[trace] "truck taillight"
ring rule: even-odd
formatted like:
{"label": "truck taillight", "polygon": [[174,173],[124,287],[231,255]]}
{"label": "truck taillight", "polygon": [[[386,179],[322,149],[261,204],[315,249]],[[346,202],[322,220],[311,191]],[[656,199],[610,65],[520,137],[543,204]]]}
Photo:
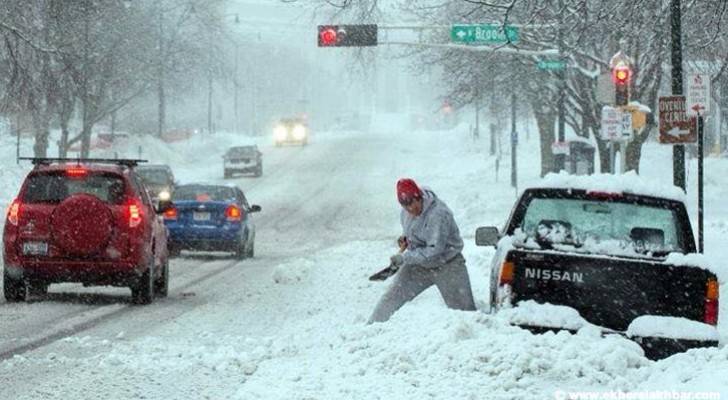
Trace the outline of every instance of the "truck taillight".
{"label": "truck taillight", "polygon": [[142,210],[141,203],[136,199],[130,199],[127,204],[126,210],[128,219],[129,227],[134,228],[140,225],[142,221],[143,212]]}
{"label": "truck taillight", "polygon": [[505,261],[501,267],[501,271],[499,283],[501,285],[511,284],[513,280],[513,277],[515,265],[512,261]]}
{"label": "truck taillight", "polygon": [[706,286],[706,291],[704,311],[704,321],[706,324],[717,325],[718,314],[719,296],[719,288],[718,283],[716,279],[708,279]]}
{"label": "truck taillight", "polygon": [[177,220],[178,216],[178,211],[175,207],[171,207],[166,210],[163,214],[164,219],[167,220]]}
{"label": "truck taillight", "polygon": [[235,205],[231,205],[226,209],[225,213],[227,220],[232,222],[235,221],[240,221],[242,218],[242,212],[240,208]]}
{"label": "truck taillight", "polygon": [[16,198],[11,204],[8,209],[7,214],[7,221],[11,224],[17,226],[19,221],[21,205],[20,201]]}

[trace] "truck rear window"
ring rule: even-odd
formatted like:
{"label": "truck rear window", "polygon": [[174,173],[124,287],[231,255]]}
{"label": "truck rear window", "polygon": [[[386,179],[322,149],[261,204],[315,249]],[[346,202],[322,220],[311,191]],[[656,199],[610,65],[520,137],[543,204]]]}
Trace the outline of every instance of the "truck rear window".
{"label": "truck rear window", "polygon": [[161,169],[137,169],[136,171],[141,177],[145,183],[153,185],[165,185],[169,184],[171,180],[169,174],[165,170]]}
{"label": "truck rear window", "polygon": [[674,210],[639,204],[578,199],[548,198],[534,198],[529,202],[521,227],[524,233],[538,242],[557,244],[572,244],[578,246],[592,246],[614,245],[624,248],[629,247],[638,252],[684,252],[683,246],[679,239],[678,217]]}
{"label": "truck rear window", "polygon": [[111,173],[99,173],[89,172],[87,176],[77,177],[70,177],[63,172],[54,172],[52,173],[42,173],[30,175],[22,199],[22,203],[59,203],[74,194],[81,193],[86,193],[94,196],[105,202],[113,204],[120,204],[124,201],[125,183],[121,176]]}

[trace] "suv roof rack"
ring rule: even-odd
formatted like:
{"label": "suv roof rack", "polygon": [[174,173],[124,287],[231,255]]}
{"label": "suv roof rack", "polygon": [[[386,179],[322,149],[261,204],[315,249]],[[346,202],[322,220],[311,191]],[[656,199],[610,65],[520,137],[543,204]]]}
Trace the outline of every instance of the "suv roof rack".
{"label": "suv roof rack", "polygon": [[117,159],[95,158],[52,158],[30,157],[19,157],[18,160],[27,160],[31,161],[33,165],[50,165],[51,163],[74,162],[79,164],[84,163],[92,163],[115,164],[130,167],[134,167],[141,163],[149,162],[147,160],[139,159]]}

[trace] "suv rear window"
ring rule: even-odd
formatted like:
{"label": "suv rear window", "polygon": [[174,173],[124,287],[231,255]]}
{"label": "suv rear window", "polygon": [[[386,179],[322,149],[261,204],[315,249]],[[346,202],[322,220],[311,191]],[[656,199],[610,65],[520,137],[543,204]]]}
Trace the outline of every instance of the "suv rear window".
{"label": "suv rear window", "polygon": [[226,201],[235,199],[235,191],[231,188],[223,186],[191,185],[178,187],[174,194],[174,200],[181,201],[187,200],[188,201]]}
{"label": "suv rear window", "polygon": [[98,173],[90,172],[84,177],[69,177],[63,172],[33,174],[29,176],[26,188],[21,201],[25,203],[59,203],[74,194],[81,193],[90,194],[105,202],[113,204],[121,204],[124,199],[125,190],[124,181],[121,176],[111,173]]}

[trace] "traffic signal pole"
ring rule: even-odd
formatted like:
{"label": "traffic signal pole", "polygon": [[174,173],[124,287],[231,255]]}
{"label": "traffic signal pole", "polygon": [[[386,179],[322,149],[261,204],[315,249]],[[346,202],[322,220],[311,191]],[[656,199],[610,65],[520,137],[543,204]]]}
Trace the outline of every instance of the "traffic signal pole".
{"label": "traffic signal pole", "polygon": [[[671,29],[672,49],[671,53],[672,73],[672,95],[683,95],[683,89],[682,62],[681,37],[681,9],[680,0],[671,0]],[[684,145],[673,145],[673,175],[674,185],[686,190],[685,163],[685,156]]]}

